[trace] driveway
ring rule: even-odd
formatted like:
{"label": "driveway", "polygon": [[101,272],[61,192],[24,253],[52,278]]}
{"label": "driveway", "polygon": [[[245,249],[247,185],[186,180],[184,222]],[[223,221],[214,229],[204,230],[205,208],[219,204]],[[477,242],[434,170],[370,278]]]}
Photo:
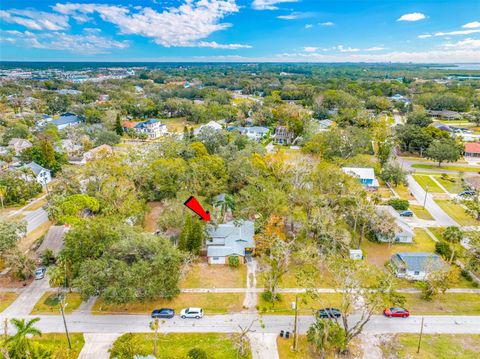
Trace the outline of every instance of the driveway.
{"label": "driveway", "polygon": [[115,341],[122,333],[106,333],[102,334],[90,333],[84,333],[85,343],[79,355],[78,359],[89,359],[93,358],[98,359],[109,359],[110,356],[109,351]]}
{"label": "driveway", "polygon": [[46,211],[42,208],[41,208],[34,211],[28,212],[25,216],[24,220],[27,222],[27,233],[31,232],[42,225],[44,223],[48,221],[48,215]]}
{"label": "driveway", "polygon": [[414,179],[411,175],[407,175],[408,187],[410,191],[421,206],[425,202],[425,206],[428,211],[439,225],[444,226],[458,226],[460,225],[456,222],[444,212],[432,198],[431,194],[427,194],[426,201],[425,198],[426,192]]}
{"label": "driveway", "polygon": [[38,280],[33,281],[29,286],[24,289],[13,303],[6,309],[1,313],[4,316],[9,318],[22,316],[29,315],[35,305],[45,292],[51,289],[49,284],[49,280],[46,275],[44,279]]}

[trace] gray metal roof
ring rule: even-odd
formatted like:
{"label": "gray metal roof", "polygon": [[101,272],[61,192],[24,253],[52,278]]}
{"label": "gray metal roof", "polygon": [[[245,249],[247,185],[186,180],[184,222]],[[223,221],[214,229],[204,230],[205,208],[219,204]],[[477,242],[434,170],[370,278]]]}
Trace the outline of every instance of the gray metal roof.
{"label": "gray metal roof", "polygon": [[207,232],[212,241],[207,241],[207,253],[208,257],[215,256],[245,255],[245,248],[251,248],[255,246],[253,238],[254,234],[254,222],[250,221],[240,221],[238,222],[232,221],[227,223],[218,225],[217,227],[211,226],[207,228]]}
{"label": "gray metal roof", "polygon": [[400,252],[392,255],[392,261],[399,265],[405,266],[405,269],[411,271],[433,271],[438,270],[445,267],[446,263],[437,255],[433,253],[427,252]]}
{"label": "gray metal roof", "polygon": [[43,171],[48,171],[50,170],[46,169],[34,162],[31,162],[25,165],[25,167],[27,167],[31,169],[35,174],[36,175],[38,176],[39,173]]}

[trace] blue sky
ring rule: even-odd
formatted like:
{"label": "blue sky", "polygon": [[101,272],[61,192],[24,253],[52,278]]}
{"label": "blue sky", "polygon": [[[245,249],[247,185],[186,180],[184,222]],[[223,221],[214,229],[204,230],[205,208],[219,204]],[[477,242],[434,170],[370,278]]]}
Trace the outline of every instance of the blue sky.
{"label": "blue sky", "polygon": [[420,1],[398,0],[201,0],[86,1],[10,0],[0,2],[0,60],[55,61],[300,61],[325,62],[359,61],[378,62],[480,62],[480,0],[430,0]]}

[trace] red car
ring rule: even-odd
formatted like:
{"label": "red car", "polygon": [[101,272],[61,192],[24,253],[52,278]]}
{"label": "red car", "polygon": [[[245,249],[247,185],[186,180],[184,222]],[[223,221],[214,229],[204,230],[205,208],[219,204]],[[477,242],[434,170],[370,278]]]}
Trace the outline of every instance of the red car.
{"label": "red car", "polygon": [[401,317],[405,318],[409,317],[410,314],[408,310],[403,308],[388,308],[383,311],[383,312],[385,316],[390,317]]}

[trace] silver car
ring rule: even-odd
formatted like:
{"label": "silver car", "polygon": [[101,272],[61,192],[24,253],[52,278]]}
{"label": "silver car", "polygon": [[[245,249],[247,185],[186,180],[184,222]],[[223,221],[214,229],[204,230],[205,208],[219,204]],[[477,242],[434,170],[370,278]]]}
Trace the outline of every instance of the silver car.
{"label": "silver car", "polygon": [[36,280],[40,280],[44,278],[45,277],[46,269],[45,267],[40,267],[35,270],[35,278]]}

